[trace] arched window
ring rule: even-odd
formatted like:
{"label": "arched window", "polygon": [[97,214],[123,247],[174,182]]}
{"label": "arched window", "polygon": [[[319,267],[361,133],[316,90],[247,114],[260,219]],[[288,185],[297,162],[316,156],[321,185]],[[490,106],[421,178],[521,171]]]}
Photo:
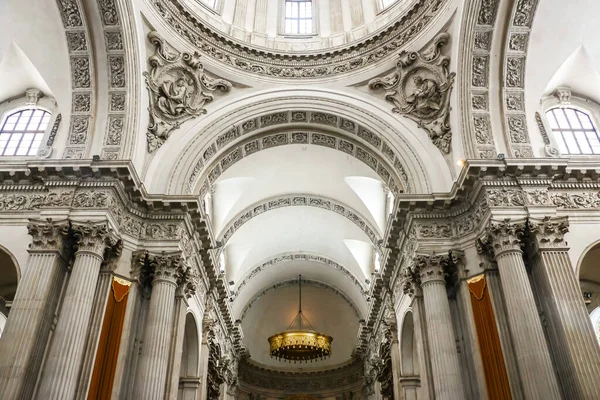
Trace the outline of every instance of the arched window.
{"label": "arched window", "polygon": [[600,154],[600,138],[597,130],[589,114],[577,109],[569,107],[558,107],[550,109],[546,113],[546,117],[553,134],[554,139],[561,153],[567,155],[591,155]]}
{"label": "arched window", "polygon": [[284,30],[284,34],[314,34],[313,25],[313,13],[312,0],[285,0],[285,7]]}
{"label": "arched window", "polygon": [[382,1],[382,5],[384,9],[393,4],[399,0],[380,0]]}
{"label": "arched window", "polygon": [[33,156],[37,153],[51,118],[51,114],[44,110],[37,108],[30,108],[17,111],[10,114],[3,120],[0,129],[0,156]]}

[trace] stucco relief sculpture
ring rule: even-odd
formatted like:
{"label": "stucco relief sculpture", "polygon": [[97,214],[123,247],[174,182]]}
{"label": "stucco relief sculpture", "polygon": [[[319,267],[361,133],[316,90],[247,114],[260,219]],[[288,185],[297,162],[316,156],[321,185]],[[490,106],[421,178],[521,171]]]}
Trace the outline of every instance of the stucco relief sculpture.
{"label": "stucco relief sculpture", "polygon": [[144,74],[150,98],[150,118],[147,135],[149,152],[154,152],[168,139],[174,129],[179,128],[181,124],[207,112],[203,107],[214,99],[212,92],[218,89],[224,92],[228,92],[232,86],[228,81],[221,79],[214,79],[206,75],[198,53],[180,53],[169,50],[166,43],[155,31],[148,33],[149,41],[156,47],[154,55],[149,58],[150,70]]}
{"label": "stucco relief sculpture", "polygon": [[404,51],[400,53],[395,72],[385,77],[372,79],[369,83],[369,87],[374,90],[381,88],[386,90],[385,99],[394,104],[393,112],[401,114],[414,121],[427,132],[434,144],[445,154],[450,153],[452,135],[449,122],[450,104],[450,95],[454,80],[455,74],[449,72],[449,57],[442,55],[441,49],[449,41],[449,34],[441,33],[435,38],[433,44],[423,52]]}

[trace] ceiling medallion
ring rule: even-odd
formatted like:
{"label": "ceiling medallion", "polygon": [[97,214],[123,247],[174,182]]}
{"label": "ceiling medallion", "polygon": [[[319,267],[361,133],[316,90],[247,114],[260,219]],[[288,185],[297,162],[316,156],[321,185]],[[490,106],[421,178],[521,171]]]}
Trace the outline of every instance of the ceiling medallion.
{"label": "ceiling medallion", "polygon": [[276,358],[282,361],[306,362],[330,357],[332,337],[327,335],[316,332],[302,312],[301,301],[301,275],[299,275],[299,310],[297,315],[285,331],[273,335],[268,338],[270,346],[270,354],[272,358]]}

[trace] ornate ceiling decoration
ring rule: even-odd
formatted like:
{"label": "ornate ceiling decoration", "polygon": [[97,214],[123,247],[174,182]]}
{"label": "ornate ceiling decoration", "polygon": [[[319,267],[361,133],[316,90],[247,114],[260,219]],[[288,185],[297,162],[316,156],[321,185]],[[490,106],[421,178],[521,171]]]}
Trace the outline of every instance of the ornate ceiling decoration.
{"label": "ornate ceiling decoration", "polygon": [[[217,136],[205,149],[198,158],[187,181],[191,193],[200,184],[200,195],[204,196],[208,191],[210,185],[214,183],[224,171],[248,155],[277,146],[296,144],[313,144],[332,148],[354,156],[376,172],[395,195],[411,189],[408,175],[398,155],[382,136],[358,123],[331,113],[299,110],[272,113],[251,118],[239,123]],[[356,137],[358,140],[340,137],[333,133],[310,132],[305,129],[294,128],[302,125],[318,125],[330,130],[335,129]],[[273,129],[283,125],[290,125],[288,133],[268,134],[264,133],[258,137],[260,129]],[[217,157],[218,152],[224,149],[224,153]],[[248,135],[247,141],[243,141],[243,135]],[[204,175],[198,184],[200,175]],[[377,149],[375,153],[371,148]]]}
{"label": "ornate ceiling decoration", "polygon": [[168,139],[172,131],[188,120],[206,113],[204,106],[213,100],[212,92],[218,89],[224,92],[228,92],[232,86],[228,81],[221,79],[214,79],[205,74],[199,53],[179,53],[166,43],[157,32],[153,31],[148,34],[148,38],[155,47],[155,54],[149,58],[150,70],[144,74],[149,94],[149,103],[150,119],[147,134],[149,152],[154,152]]}
{"label": "ornate ceiling decoration", "polygon": [[234,298],[236,298],[249,281],[261,273],[273,266],[283,263],[296,261],[297,262],[305,261],[319,263],[325,265],[341,272],[345,276],[349,278],[363,295],[367,293],[364,286],[348,269],[336,262],[326,257],[314,254],[306,253],[293,253],[289,254],[281,254],[271,258],[252,269],[247,275],[243,277],[240,283],[238,284],[236,293],[234,293]]}
{"label": "ornate ceiling decoration", "polygon": [[386,90],[385,99],[395,105],[393,112],[401,114],[414,121],[427,132],[434,145],[444,154],[448,154],[451,150],[452,133],[450,127],[450,95],[454,81],[455,73],[449,73],[450,58],[441,54],[442,47],[447,44],[450,36],[446,33],[441,33],[434,40],[432,45],[424,51],[419,52],[409,51],[401,51],[396,67],[396,71],[386,77],[372,79],[369,83],[370,89],[377,89],[382,88]]}
{"label": "ornate ceiling decoration", "polygon": [[249,73],[278,78],[313,79],[352,72],[379,62],[395,52],[427,29],[444,8],[443,6],[448,0],[418,0],[406,14],[390,27],[355,43],[326,51],[304,52],[300,54],[276,52],[262,48],[254,47],[218,33],[199,20],[177,0],[151,0],[151,4],[169,26],[192,45],[201,50],[203,54],[229,66]]}
{"label": "ornate ceiling decoration", "polygon": [[376,229],[363,217],[356,211],[344,204],[326,197],[302,194],[277,197],[264,202],[254,204],[243,211],[224,229],[218,241],[223,247],[237,230],[252,219],[266,212],[285,207],[315,207],[334,212],[342,216],[357,225],[366,235],[375,247],[379,249],[381,238]]}

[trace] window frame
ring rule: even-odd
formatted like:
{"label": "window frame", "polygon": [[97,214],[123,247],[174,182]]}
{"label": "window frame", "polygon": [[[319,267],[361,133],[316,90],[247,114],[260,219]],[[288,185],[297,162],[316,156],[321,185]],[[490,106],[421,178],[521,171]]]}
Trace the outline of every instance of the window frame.
{"label": "window frame", "polygon": [[540,129],[543,130],[542,135],[543,137],[545,132],[545,152],[547,156],[567,158],[574,157],[579,159],[596,158],[600,156],[600,154],[573,154],[561,152],[560,147],[557,142],[554,131],[547,116],[547,112],[557,108],[570,108],[588,115],[597,135],[600,139],[600,105],[586,98],[577,95],[571,92],[570,88],[560,87],[555,90],[552,95],[542,98],[540,113],[541,119],[537,122],[541,124]]}
{"label": "window frame", "polygon": [[[7,160],[19,160],[35,158],[47,158],[51,156],[53,146],[48,146],[48,140],[52,131],[58,115],[57,105],[53,98],[45,96],[39,90],[39,96],[32,103],[32,97],[26,93],[22,96],[18,98],[5,101],[0,104],[0,128],[2,128],[6,119],[14,113],[29,109],[39,109],[44,111],[50,113],[50,120],[44,132],[40,145],[37,150],[35,155],[0,155],[0,159]],[[27,92],[32,91],[29,88]]]}
{"label": "window frame", "polygon": [[[0,147],[0,157],[34,157],[42,146],[45,134],[50,126],[52,118],[52,113],[44,108],[37,106],[26,106],[11,110],[5,113],[0,121],[0,135],[7,133],[10,133],[12,140],[12,135],[21,133],[23,135],[30,133],[37,135],[41,134],[40,144],[35,151],[35,154],[29,154],[31,148],[28,149],[27,154],[23,155],[17,155],[16,152],[18,152],[23,141],[23,137],[21,137],[13,155],[7,154],[1,154],[6,151],[6,149],[11,140],[8,140],[7,147],[3,148]],[[48,123],[46,127],[43,131],[28,132],[24,130],[22,132],[15,127],[11,132],[2,131],[8,118],[12,117],[13,115],[25,112],[30,110],[34,111],[41,111],[49,115]],[[31,146],[35,140],[32,140]],[[29,126],[30,120],[27,123]],[[31,120],[32,116],[29,117]]]}
{"label": "window frame", "polygon": [[312,16],[312,32],[308,33],[288,33],[285,31],[286,15],[286,3],[289,2],[285,0],[281,0],[280,5],[280,10],[278,31],[278,35],[283,37],[296,39],[311,38],[318,35],[319,29],[319,21],[318,4],[318,0],[310,0],[311,4]]}

